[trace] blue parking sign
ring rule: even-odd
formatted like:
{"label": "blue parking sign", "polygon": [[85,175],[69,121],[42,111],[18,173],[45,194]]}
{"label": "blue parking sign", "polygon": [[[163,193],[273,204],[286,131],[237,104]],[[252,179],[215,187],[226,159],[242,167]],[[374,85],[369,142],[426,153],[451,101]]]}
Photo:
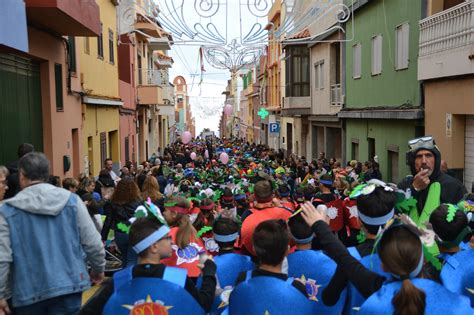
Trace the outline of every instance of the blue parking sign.
{"label": "blue parking sign", "polygon": [[280,131],[280,124],[278,123],[270,123],[269,126],[269,132],[272,133],[279,133]]}

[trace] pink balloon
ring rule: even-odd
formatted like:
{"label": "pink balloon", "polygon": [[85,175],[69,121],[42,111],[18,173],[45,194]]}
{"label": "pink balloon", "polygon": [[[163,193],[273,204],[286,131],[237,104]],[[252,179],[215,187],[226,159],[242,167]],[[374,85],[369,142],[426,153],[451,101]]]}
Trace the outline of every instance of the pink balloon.
{"label": "pink balloon", "polygon": [[184,144],[188,144],[191,140],[192,138],[192,134],[188,131],[186,131],[181,135],[182,141]]}
{"label": "pink balloon", "polygon": [[224,113],[226,116],[230,116],[232,114],[233,110],[233,106],[230,104],[226,104],[224,108]]}
{"label": "pink balloon", "polygon": [[195,160],[196,158],[196,153],[194,152],[193,151],[190,155],[191,160]]}
{"label": "pink balloon", "polygon": [[207,149],[206,149],[204,154],[205,158],[209,158],[209,153]]}
{"label": "pink balloon", "polygon": [[219,158],[220,160],[223,164],[227,164],[229,161],[229,157],[227,153],[223,152],[224,153],[221,153]]}

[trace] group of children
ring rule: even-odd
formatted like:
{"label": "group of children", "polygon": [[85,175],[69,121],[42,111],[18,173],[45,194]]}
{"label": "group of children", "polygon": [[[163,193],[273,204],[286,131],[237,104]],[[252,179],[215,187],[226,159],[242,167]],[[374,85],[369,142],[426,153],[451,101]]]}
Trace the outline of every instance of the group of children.
{"label": "group of children", "polygon": [[474,253],[469,242],[472,236],[468,212],[472,210],[471,195],[458,205],[441,205],[434,210],[426,224],[419,228],[397,206],[402,202],[394,187],[377,180],[358,186],[343,198],[334,189],[334,175],[326,174],[319,178],[319,191],[291,189],[279,173],[276,181],[262,173],[244,191],[224,185],[220,194],[210,189],[204,189],[197,195],[187,199],[182,192],[195,185],[189,182],[182,183],[176,191],[172,188],[158,207],[149,200],[141,203],[129,217],[128,246],[137,255],[136,264],[131,264],[108,279],[82,309],[80,314],[156,314],[144,310],[155,310],[157,314],[219,314],[223,313],[238,314],[380,314],[384,313],[405,314],[474,314]]}

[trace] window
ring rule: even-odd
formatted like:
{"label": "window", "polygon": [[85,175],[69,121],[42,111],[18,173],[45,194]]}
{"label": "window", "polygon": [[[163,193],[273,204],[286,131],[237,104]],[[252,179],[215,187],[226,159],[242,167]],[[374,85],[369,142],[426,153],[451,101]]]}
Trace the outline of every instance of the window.
{"label": "window", "polygon": [[125,161],[129,161],[130,160],[129,145],[129,136],[126,136],[124,140],[125,142]]}
{"label": "window", "polygon": [[356,79],[361,78],[361,44],[359,43],[353,46],[353,78]]}
{"label": "window", "polygon": [[68,39],[69,58],[69,68],[71,72],[75,73],[76,71],[76,51],[75,38],[71,36],[69,36]]}
{"label": "window", "polygon": [[83,38],[84,42],[84,53],[89,55],[90,53],[90,46],[89,37],[85,37]]}
{"label": "window", "polygon": [[309,50],[307,46],[291,46],[286,49],[287,58],[286,67],[286,97],[299,97],[310,96],[310,73],[309,54]]}
{"label": "window", "polygon": [[64,107],[63,106],[63,84],[62,69],[62,65],[60,64],[55,64],[54,68],[55,70],[55,86],[56,106],[56,110],[59,111],[63,111]]}
{"label": "window", "polygon": [[359,140],[357,139],[352,139],[351,146],[351,159],[354,160],[359,160]]}
{"label": "window", "polygon": [[375,138],[367,138],[368,144],[368,159],[372,161],[376,154],[375,143]]}
{"label": "window", "polygon": [[100,135],[100,151],[101,161],[105,161],[105,160],[107,157],[107,136],[106,132],[101,132]]}
{"label": "window", "polygon": [[396,28],[396,70],[408,69],[409,59],[409,23],[404,23]]}
{"label": "window", "polygon": [[315,89],[318,90],[322,90],[324,87],[324,67],[323,69],[324,64],[324,60],[323,60],[314,64],[315,72]]}
{"label": "window", "polygon": [[387,177],[388,182],[394,183],[398,183],[399,181],[399,175],[398,177],[399,169],[399,157],[398,146],[393,146],[393,145],[388,147],[388,157],[387,161],[388,163],[387,167],[388,179]]}
{"label": "window", "polygon": [[109,37],[108,41],[109,45],[109,62],[112,64],[114,64],[115,60],[114,59],[114,33],[113,31],[109,29]]}
{"label": "window", "polygon": [[373,37],[372,36],[371,45],[372,45],[371,68],[372,75],[377,75],[381,74],[382,70],[382,35],[377,35]]}
{"label": "window", "polygon": [[103,59],[103,37],[102,22],[101,24],[100,33],[98,37],[98,58]]}

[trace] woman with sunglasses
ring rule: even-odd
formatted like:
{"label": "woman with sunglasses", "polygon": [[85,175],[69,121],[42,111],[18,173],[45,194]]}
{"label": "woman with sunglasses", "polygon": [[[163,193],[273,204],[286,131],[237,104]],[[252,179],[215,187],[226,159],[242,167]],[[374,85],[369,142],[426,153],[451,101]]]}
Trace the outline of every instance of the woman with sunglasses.
{"label": "woman with sunglasses", "polygon": [[402,314],[439,314],[443,313],[458,314],[472,314],[474,310],[470,306],[469,299],[450,292],[439,284],[430,280],[416,279],[421,273],[424,263],[423,246],[418,234],[412,227],[402,224],[393,224],[384,231],[377,246],[378,253],[381,260],[383,270],[392,276],[387,278],[369,270],[353,257],[349,253],[342,243],[333,235],[327,223],[328,219],[325,213],[318,211],[311,203],[305,203],[302,207],[302,216],[311,227],[327,255],[335,261],[340,269],[344,271],[348,279],[367,300],[360,309],[360,314],[379,314],[383,313]]}

